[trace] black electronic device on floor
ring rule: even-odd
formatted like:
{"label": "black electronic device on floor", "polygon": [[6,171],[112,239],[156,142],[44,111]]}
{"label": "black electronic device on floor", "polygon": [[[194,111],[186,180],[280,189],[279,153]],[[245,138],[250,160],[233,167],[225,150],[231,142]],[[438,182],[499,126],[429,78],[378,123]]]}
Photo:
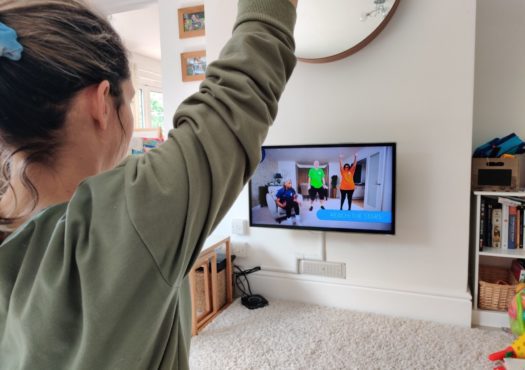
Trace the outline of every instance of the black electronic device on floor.
{"label": "black electronic device on floor", "polygon": [[250,309],[255,309],[263,307],[269,304],[268,303],[268,302],[263,296],[257,294],[253,295],[243,296],[241,299],[241,303],[246,307]]}
{"label": "black electronic device on floor", "polygon": [[234,266],[237,271],[234,272],[235,278],[235,282],[237,287],[242,294],[241,299],[241,303],[246,307],[250,309],[254,309],[261,308],[269,304],[268,300],[262,296],[258,294],[253,294],[248,280],[247,275],[254,272],[259,271],[261,268],[258,266],[249,270],[243,270],[236,266]]}

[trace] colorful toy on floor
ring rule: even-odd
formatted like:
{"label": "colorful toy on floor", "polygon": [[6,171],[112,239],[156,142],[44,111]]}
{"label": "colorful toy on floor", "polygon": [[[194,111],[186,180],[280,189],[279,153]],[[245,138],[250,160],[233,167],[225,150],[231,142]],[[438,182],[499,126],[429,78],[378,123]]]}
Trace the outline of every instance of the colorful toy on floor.
{"label": "colorful toy on floor", "polygon": [[[525,305],[525,283],[519,283],[516,287],[516,293],[509,305],[508,312],[510,320],[511,331],[518,337],[512,344],[512,345],[500,351],[491,354],[487,357],[491,361],[496,361],[503,360],[506,358],[514,358],[525,359],[525,319],[523,309]],[[495,368],[494,370],[503,370],[507,368],[501,365]]]}
{"label": "colorful toy on floor", "polygon": [[518,358],[525,358],[525,334],[524,334],[514,341],[511,346],[508,347],[503,350],[491,354],[487,357],[491,361],[496,361],[511,357]]}
{"label": "colorful toy on floor", "polygon": [[516,287],[516,294],[513,298],[509,305],[508,311],[510,322],[510,326],[513,333],[517,336],[519,336],[525,333],[525,319],[523,309],[525,305],[525,295],[524,291],[525,287],[525,283],[519,283]]}

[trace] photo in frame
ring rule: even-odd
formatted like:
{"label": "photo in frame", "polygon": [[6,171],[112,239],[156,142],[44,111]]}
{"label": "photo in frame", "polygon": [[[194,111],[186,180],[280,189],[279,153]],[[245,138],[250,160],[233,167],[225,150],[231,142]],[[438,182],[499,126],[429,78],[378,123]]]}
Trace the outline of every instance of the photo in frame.
{"label": "photo in frame", "polygon": [[182,81],[186,82],[204,80],[207,64],[206,59],[206,50],[201,50],[199,51],[182,53],[181,56]]}
{"label": "photo in frame", "polygon": [[180,39],[185,38],[203,36],[205,35],[205,20],[204,5],[197,6],[178,9],[179,35]]}

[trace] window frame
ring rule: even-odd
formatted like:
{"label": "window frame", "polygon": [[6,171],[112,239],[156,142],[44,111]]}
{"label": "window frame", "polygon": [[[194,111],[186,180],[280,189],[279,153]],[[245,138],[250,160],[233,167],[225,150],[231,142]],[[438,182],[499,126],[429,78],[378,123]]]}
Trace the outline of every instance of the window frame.
{"label": "window frame", "polygon": [[[152,114],[150,93],[152,92],[162,94],[163,105],[164,107],[164,93],[162,87],[162,79],[160,69],[155,68],[150,62],[141,62],[140,58],[133,63],[132,72],[136,93],[132,103],[134,116],[134,129],[148,129],[152,128],[151,115]],[[142,117],[141,114],[141,103],[142,105]],[[161,124],[161,129],[164,127]]]}

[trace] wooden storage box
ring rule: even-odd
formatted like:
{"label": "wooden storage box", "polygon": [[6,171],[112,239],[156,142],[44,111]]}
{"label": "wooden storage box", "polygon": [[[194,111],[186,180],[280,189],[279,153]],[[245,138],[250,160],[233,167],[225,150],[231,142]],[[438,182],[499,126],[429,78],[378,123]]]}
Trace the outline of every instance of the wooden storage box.
{"label": "wooden storage box", "polygon": [[[230,239],[226,238],[206,249],[201,252],[188,274],[191,292],[192,310],[192,335],[197,335],[198,332],[232,302],[233,289],[232,288],[232,265]],[[224,263],[224,269],[218,272],[218,256],[225,256]],[[224,255],[219,251],[224,249]]]}
{"label": "wooden storage box", "polygon": [[[206,301],[207,303],[206,295],[208,295],[208,303],[212,299],[210,290],[205,289],[207,286],[211,286],[211,281],[205,282],[205,275],[203,271],[197,270],[195,276],[195,308],[197,315],[201,315],[206,312]],[[218,297],[218,306],[221,307],[225,306],[227,302],[226,275],[226,270],[224,269],[217,273]]]}
{"label": "wooden storage box", "polygon": [[517,283],[511,271],[500,267],[479,265],[479,302],[478,306],[480,309],[504,311],[508,309],[509,303],[514,296]]}
{"label": "wooden storage box", "polygon": [[513,158],[472,158],[472,189],[477,190],[504,191],[512,190],[515,191],[525,188],[525,158],[522,154]]}

